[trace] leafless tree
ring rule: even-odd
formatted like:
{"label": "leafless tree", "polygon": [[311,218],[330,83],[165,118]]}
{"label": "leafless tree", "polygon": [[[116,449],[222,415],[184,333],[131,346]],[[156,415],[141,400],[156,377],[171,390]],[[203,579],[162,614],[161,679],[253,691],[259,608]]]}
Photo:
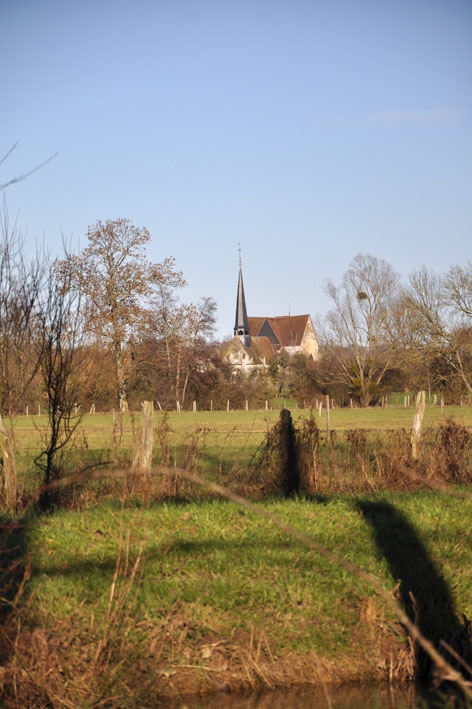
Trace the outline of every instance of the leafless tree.
{"label": "leafless tree", "polygon": [[329,280],[325,289],[334,307],[327,314],[319,336],[331,361],[337,363],[335,375],[350,388],[351,394],[357,398],[362,406],[369,405],[376,395],[394,354],[398,349],[398,342],[393,335],[392,308],[398,296],[399,290],[399,277],[388,263],[371,255],[358,254],[353,260],[338,286]]}
{"label": "leafless tree", "polygon": [[472,262],[469,261],[466,266],[451,266],[449,270],[443,278],[442,282],[447,306],[452,310],[455,316],[460,322],[459,324],[467,327],[471,327],[472,315]]}
{"label": "leafless tree", "polygon": [[82,415],[79,406],[81,389],[84,385],[81,362],[83,335],[83,328],[80,291],[73,286],[70,276],[58,280],[51,270],[36,314],[35,344],[44,388],[48,403],[48,426],[44,433],[42,449],[35,462],[42,474],[42,482],[43,488],[39,499],[40,507],[47,512],[58,503],[58,491],[50,487],[51,483],[60,478],[63,473],[63,463],[61,456],[79,423]]}
{"label": "leafless tree", "polygon": [[183,374],[179,375],[177,366],[175,371],[178,376],[178,381],[181,385],[181,401],[185,401],[189,379],[192,372],[197,372],[206,366],[207,360],[206,355],[206,346],[208,339],[213,336],[216,319],[215,315],[217,307],[215,301],[208,297],[203,297],[198,304],[191,304],[184,306],[185,318],[185,324],[178,343],[178,361],[182,369]]}
{"label": "leafless tree", "polygon": [[407,306],[414,315],[418,325],[417,334],[422,350],[431,359],[443,359],[442,376],[446,378],[451,375],[458,377],[465,387],[469,395],[472,395],[472,334],[471,330],[472,306],[472,266],[469,262],[467,267],[452,266],[444,277],[424,268],[411,272],[406,292]]}
{"label": "leafless tree", "polygon": [[38,371],[39,362],[32,345],[35,316],[41,290],[47,270],[47,254],[38,252],[28,263],[24,256],[24,240],[15,224],[10,224],[5,200],[1,216],[0,257],[0,435],[2,454],[2,477],[4,498],[8,507],[13,507],[16,502],[17,491],[15,457],[10,433],[2,417],[17,411],[27,389]]}
{"label": "leafless tree", "polygon": [[179,302],[176,293],[177,288],[183,286],[185,282],[174,279],[171,284],[161,282],[156,290],[148,320],[148,341],[154,341],[155,345],[154,352],[162,354],[156,356],[155,365],[160,371],[160,384],[167,383],[168,392],[165,398],[183,404],[185,400],[190,377],[193,372],[204,366],[203,362],[206,358],[206,345],[213,335],[216,319],[216,303],[212,298],[204,297],[197,303],[183,304]]}

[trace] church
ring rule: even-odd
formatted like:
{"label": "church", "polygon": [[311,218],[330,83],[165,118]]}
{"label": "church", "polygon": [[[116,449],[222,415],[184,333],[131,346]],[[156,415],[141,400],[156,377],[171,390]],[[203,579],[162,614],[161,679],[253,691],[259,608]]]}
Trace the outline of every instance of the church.
{"label": "church", "polygon": [[223,352],[223,359],[232,365],[234,370],[239,370],[245,374],[268,367],[279,352],[285,352],[291,355],[301,353],[316,360],[318,356],[318,343],[310,315],[304,315],[268,317],[248,317],[244,289],[241,260],[240,260],[237,293],[235,322],[233,339],[225,345]]}

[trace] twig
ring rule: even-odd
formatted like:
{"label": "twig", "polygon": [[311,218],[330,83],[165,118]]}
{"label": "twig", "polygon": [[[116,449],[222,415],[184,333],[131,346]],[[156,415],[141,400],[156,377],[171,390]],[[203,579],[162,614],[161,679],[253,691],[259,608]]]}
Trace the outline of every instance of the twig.
{"label": "twig", "polygon": [[[17,183],[26,179],[31,175],[43,167],[54,159],[60,153],[57,151],[44,161],[36,166],[32,169],[20,176],[13,178],[4,184],[0,184],[0,191],[2,191],[13,184]],[[4,162],[18,145],[18,140],[4,156],[0,161],[0,165]]]}

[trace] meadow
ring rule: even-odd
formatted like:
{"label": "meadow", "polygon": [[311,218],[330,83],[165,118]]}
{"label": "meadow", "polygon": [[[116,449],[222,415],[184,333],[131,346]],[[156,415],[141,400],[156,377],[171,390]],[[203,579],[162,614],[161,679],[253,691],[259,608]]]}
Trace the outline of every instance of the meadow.
{"label": "meadow", "polygon": [[[269,410],[260,410],[155,412],[153,464],[161,465],[165,446],[165,463],[175,467],[181,466],[187,456],[198,457],[201,468],[212,474],[223,476],[236,467],[243,467],[251,461],[266,437],[268,430],[278,422],[283,402],[279,401]],[[68,473],[80,471],[81,466],[103,463],[108,466],[129,464],[140,443],[141,412],[121,414],[113,413],[89,414],[83,416],[68,448],[64,465]],[[388,407],[331,409],[328,416],[326,409],[313,411],[290,407],[295,426],[311,417],[319,429],[322,437],[326,438],[328,430],[339,434],[341,438],[351,431],[363,431],[368,435],[411,431],[415,407],[398,405]],[[47,417],[43,414],[34,416],[18,416],[11,420],[20,476],[27,481],[34,467],[34,459],[47,432]],[[435,430],[449,420],[453,420],[468,430],[472,430],[472,407],[430,405],[426,407],[423,426],[425,430]]]}
{"label": "meadow", "polygon": [[[105,484],[107,472],[128,470],[140,440],[140,414],[86,416],[77,430],[70,454],[73,472],[95,460],[104,479],[78,485],[78,494],[65,499],[69,506],[45,517],[28,508],[21,519],[3,518],[3,644],[0,695],[4,706],[168,706],[177,697],[194,693],[244,690],[308,683],[410,681],[430,671],[427,657],[410,638],[388,600],[396,601],[436,646],[444,639],[470,662],[470,619],[472,615],[472,500],[469,484],[440,483],[436,476],[422,485],[371,489],[375,478],[370,476],[368,489],[326,492],[284,499],[278,494],[256,495],[251,505],[239,504],[205,488],[204,481],[232,482],[247,489],[248,479],[237,477],[254,461],[279,419],[280,411],[255,411],[155,413],[154,495],[144,501],[127,474],[115,477],[111,486]],[[314,415],[326,454],[334,430],[343,456],[346,439],[353,466],[352,431],[364,430],[372,438],[411,430],[413,408],[331,410],[328,435],[326,412]],[[20,417],[14,421],[15,443],[25,474],[38,448],[45,421],[38,417]],[[472,427],[472,409],[427,407],[424,428],[435,432],[454,421],[468,432]],[[186,470],[201,477],[202,485],[181,482],[176,495],[175,477]],[[293,409],[293,424],[301,429],[312,413]],[[368,574],[373,574],[383,593],[369,583]]]}

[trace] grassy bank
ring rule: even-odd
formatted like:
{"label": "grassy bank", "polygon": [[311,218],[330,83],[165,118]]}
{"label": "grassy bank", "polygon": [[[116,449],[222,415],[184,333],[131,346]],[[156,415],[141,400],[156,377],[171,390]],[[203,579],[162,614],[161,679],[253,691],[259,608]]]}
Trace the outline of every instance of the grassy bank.
{"label": "grassy bank", "polygon": [[[2,643],[0,647],[0,704],[13,707],[40,706],[154,706],[179,694],[323,682],[402,680],[429,674],[429,659],[412,645],[388,600],[393,597],[437,648],[443,639],[471,663],[469,618],[472,614],[472,545],[471,448],[472,408],[427,406],[419,459],[412,459],[409,434],[414,412],[412,408],[333,410],[328,414],[295,409],[292,413],[296,434],[294,446],[306,495],[282,500],[279,410],[265,411],[155,413],[153,467],[148,477],[131,466],[141,441],[141,414],[111,415],[97,414],[84,417],[60,463],[70,480],[58,499],[63,508],[48,516],[37,516],[29,503],[39,482],[32,469],[46,426],[45,417],[17,417],[12,423],[22,496],[21,521],[5,515],[2,522],[0,597]],[[195,473],[256,501],[262,513],[233,504],[184,476]],[[376,576],[389,599],[346,567],[348,563]]]}
{"label": "grassy bank", "polygon": [[[16,577],[17,604],[4,629],[3,702],[24,706],[155,706],[158,700],[178,693],[326,681],[405,679],[414,675],[415,653],[400,624],[373,590],[339,565],[303,545],[257,514],[223,500],[180,503],[159,503],[146,508],[111,502],[80,511],[60,512],[51,517],[33,518],[18,530],[4,529],[7,546],[19,549],[29,583],[22,589],[18,565]],[[449,639],[463,635],[462,614],[472,618],[472,499],[441,492],[423,492],[264,501],[261,508],[363,569],[374,573],[384,588],[399,598],[412,618],[420,608],[419,625],[427,637]],[[31,704],[20,702],[30,696]]]}

